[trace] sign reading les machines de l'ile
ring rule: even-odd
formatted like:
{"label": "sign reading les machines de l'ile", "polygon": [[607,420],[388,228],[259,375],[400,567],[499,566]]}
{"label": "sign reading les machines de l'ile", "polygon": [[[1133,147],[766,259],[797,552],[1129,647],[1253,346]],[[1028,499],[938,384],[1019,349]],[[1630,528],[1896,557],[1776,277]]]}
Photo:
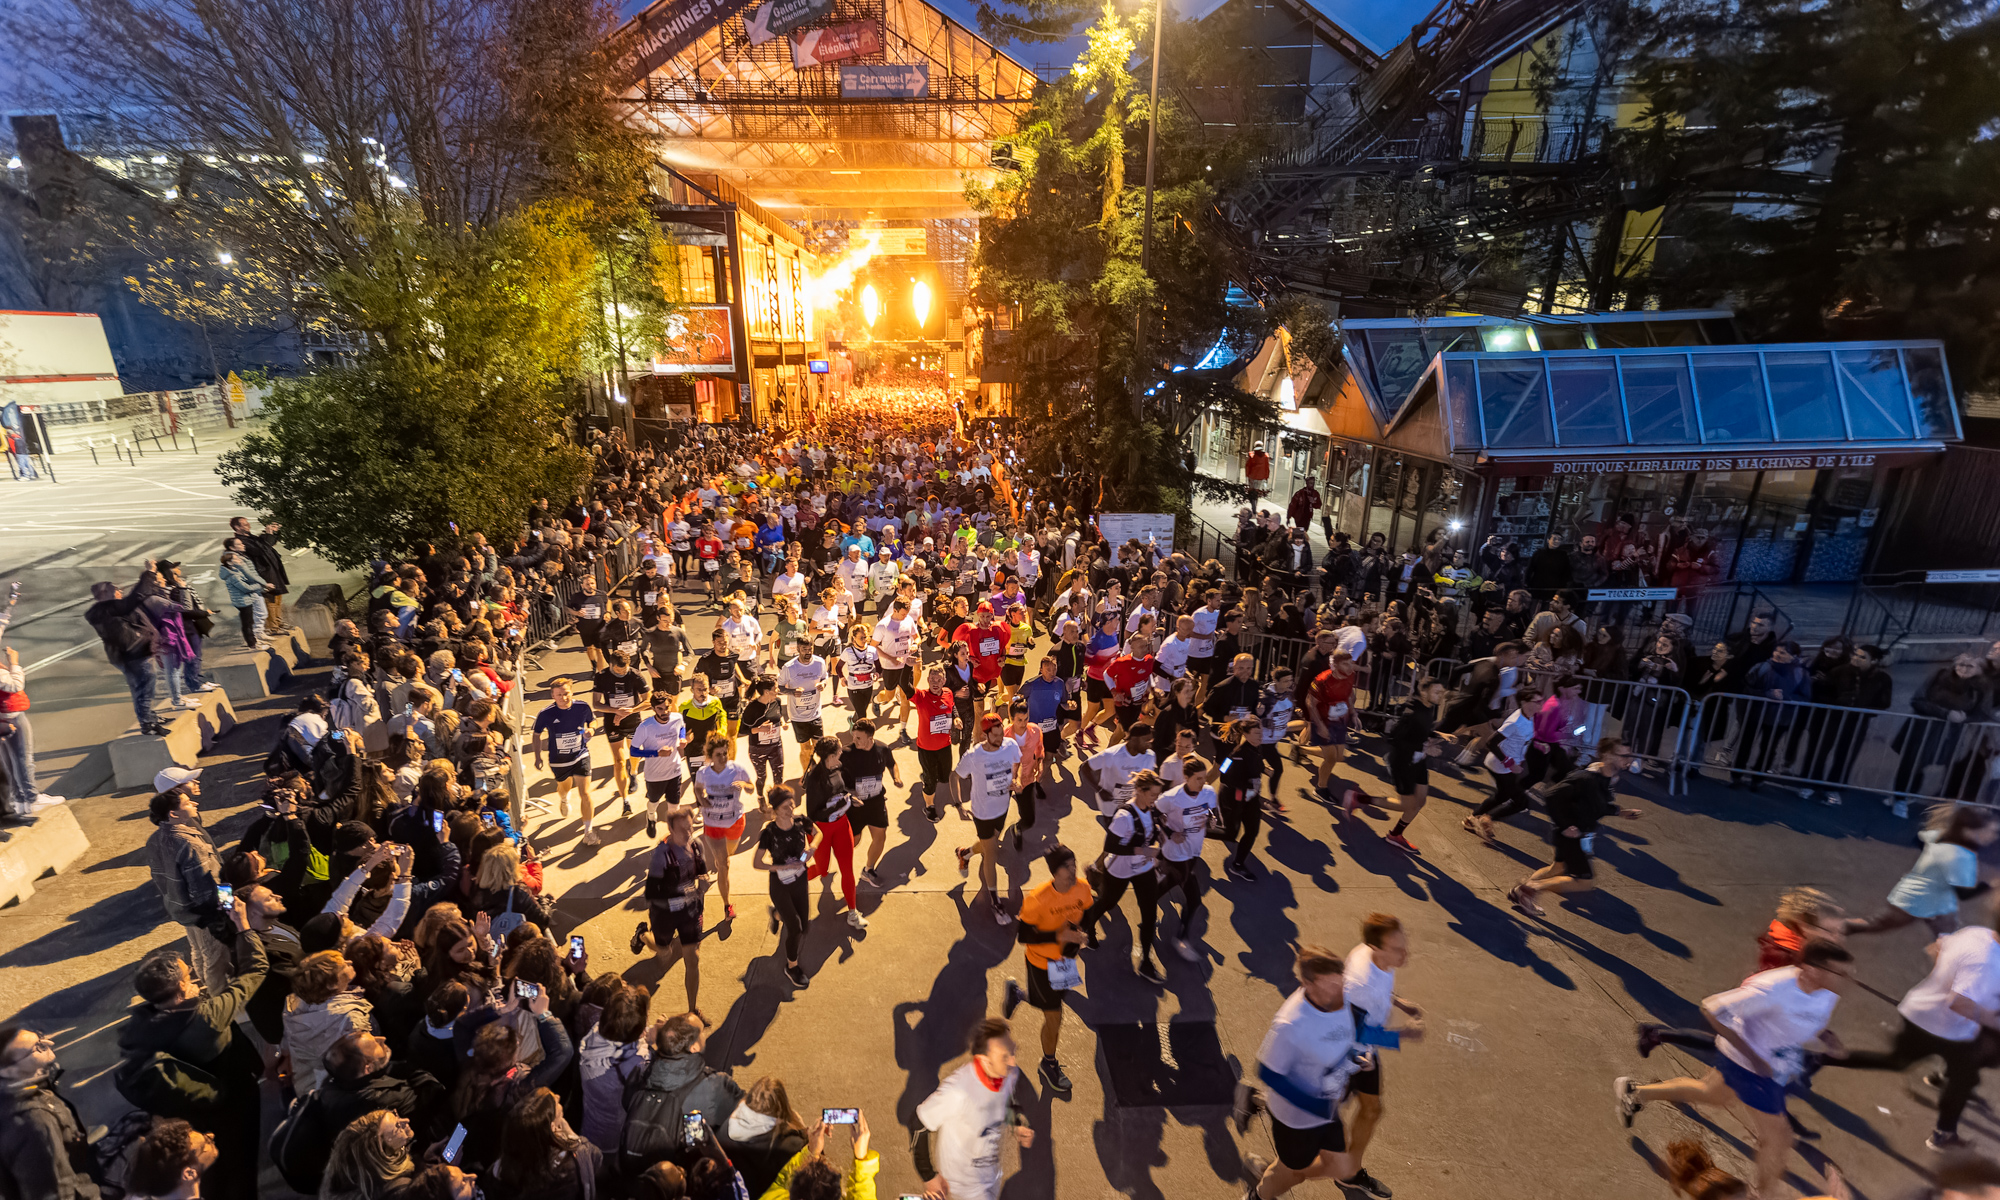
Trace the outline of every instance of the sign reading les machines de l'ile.
{"label": "sign reading les machines de l'ile", "polygon": [[660,0],[633,18],[618,34],[624,44],[614,74],[623,87],[635,85],[725,20],[730,19],[749,6],[749,0]]}

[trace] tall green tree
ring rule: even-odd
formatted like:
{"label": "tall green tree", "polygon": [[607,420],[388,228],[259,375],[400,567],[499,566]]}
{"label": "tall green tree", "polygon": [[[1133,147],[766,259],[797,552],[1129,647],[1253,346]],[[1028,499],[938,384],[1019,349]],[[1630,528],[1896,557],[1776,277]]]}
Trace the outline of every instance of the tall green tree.
{"label": "tall green tree", "polygon": [[223,475],[240,496],[342,566],[445,534],[452,523],[508,537],[537,496],[565,496],[581,485],[588,461],[560,437],[574,400],[594,373],[659,346],[675,263],[647,208],[648,147],[616,99],[615,7],[604,0],[109,0],[61,0],[56,19],[0,18],[9,34],[129,115],[134,140],[166,149],[179,185],[128,236],[147,263],[129,282],[145,297],[179,315],[222,324],[284,316],[295,328],[337,331],[356,348],[345,361],[279,384],[266,405],[271,420],[223,460]]}
{"label": "tall green tree", "polygon": [[1756,336],[1773,340],[1870,337],[1943,337],[1960,388],[2000,386],[2000,359],[1991,337],[2000,317],[2000,35],[1991,5],[1968,0],[1690,0],[1663,10],[1630,82],[1650,104],[1643,121],[1618,139],[1621,174],[1631,182],[1632,208],[1666,207],[1663,239],[1645,290],[1667,306],[1730,301]]}
{"label": "tall green tree", "polygon": [[[1165,28],[1150,260],[1141,267],[1149,94],[1131,70],[1137,47],[1150,44],[1149,15],[1127,16],[1107,2],[1087,33],[1087,48],[1069,75],[1043,89],[1010,141],[1020,169],[990,188],[972,187],[969,198],[983,217],[976,283],[983,304],[1019,313],[1015,334],[993,354],[1012,357],[1020,379],[1017,410],[1036,414],[1027,445],[1032,468],[1087,476],[1098,484],[1100,503],[1109,508],[1183,510],[1198,491],[1231,496],[1241,489],[1198,473],[1185,444],[1194,419],[1207,406],[1244,425],[1276,424],[1275,406],[1215,379],[1184,374],[1222,339],[1252,347],[1273,324],[1273,312],[1228,304],[1227,288],[1238,248],[1212,223],[1218,190],[1245,170],[1259,148],[1257,126],[1210,124],[1194,100],[1193,82],[1215,77],[1218,52],[1189,22]],[[1231,102],[1242,103],[1252,90],[1245,85]]]}

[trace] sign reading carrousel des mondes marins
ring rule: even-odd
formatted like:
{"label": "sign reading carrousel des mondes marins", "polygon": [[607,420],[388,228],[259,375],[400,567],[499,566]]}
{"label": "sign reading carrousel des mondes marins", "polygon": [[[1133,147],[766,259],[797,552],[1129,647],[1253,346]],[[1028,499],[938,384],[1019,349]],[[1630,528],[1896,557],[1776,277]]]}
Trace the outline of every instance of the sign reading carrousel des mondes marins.
{"label": "sign reading carrousel des mondes marins", "polygon": [[759,45],[785,35],[830,13],[833,7],[832,0],[768,0],[746,12],[742,20],[749,43]]}
{"label": "sign reading carrousel des mondes marins", "polygon": [[841,68],[841,98],[848,99],[925,98],[929,92],[928,64],[853,64]]}
{"label": "sign reading carrousel des mondes marins", "polygon": [[749,0],[659,0],[627,23],[618,33],[623,43],[614,74],[620,86],[630,87],[640,82],[666,62],[692,45],[701,37],[748,6]]}
{"label": "sign reading carrousel des mondes marins", "polygon": [[791,36],[791,46],[795,69],[824,65],[854,57],[881,52],[883,41],[880,23],[872,20],[857,20],[793,32]]}

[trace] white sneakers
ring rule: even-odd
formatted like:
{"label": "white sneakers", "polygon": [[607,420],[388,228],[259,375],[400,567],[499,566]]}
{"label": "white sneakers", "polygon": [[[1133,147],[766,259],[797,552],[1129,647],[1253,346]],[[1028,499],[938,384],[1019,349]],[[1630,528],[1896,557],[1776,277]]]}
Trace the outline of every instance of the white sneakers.
{"label": "white sneakers", "polygon": [[39,793],[32,807],[37,810],[66,803],[66,798],[48,793]]}
{"label": "white sneakers", "polygon": [[869,924],[866,918],[857,910],[850,909],[847,915],[847,921],[850,926],[858,930],[866,930]]}

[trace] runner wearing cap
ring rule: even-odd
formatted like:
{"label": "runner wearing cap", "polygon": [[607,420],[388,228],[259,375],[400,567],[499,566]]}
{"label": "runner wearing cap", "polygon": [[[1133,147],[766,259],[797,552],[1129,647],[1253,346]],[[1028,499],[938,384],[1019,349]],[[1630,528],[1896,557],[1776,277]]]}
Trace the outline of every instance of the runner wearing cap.
{"label": "runner wearing cap", "polygon": [[1008,631],[996,625],[994,608],[990,603],[981,602],[976,608],[972,623],[960,626],[952,635],[952,641],[968,646],[972,679],[978,686],[974,700],[977,711],[983,711],[985,698],[1001,677],[1006,646],[1010,636]]}
{"label": "runner wearing cap", "polygon": [[977,839],[974,845],[955,850],[961,877],[969,875],[969,858],[975,852],[980,855],[980,893],[991,895],[995,921],[1003,927],[1012,921],[997,892],[997,871],[994,857],[999,835],[1004,830],[1014,793],[1016,770],[1023,760],[1022,747],[1007,736],[1006,722],[997,714],[989,713],[979,718],[980,743],[968,749],[960,759],[955,770],[961,803],[969,800]]}

